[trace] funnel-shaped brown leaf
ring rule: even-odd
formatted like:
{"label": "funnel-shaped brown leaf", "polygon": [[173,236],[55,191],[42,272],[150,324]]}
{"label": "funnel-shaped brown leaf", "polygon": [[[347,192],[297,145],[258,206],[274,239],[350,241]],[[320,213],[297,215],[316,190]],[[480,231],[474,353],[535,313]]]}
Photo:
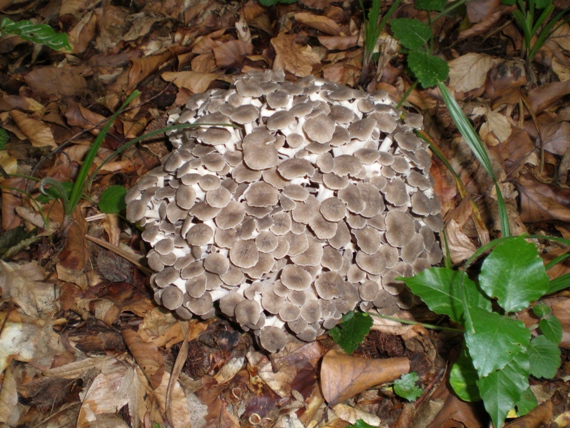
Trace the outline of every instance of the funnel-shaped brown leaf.
{"label": "funnel-shaped brown leaf", "polygon": [[331,405],[342,402],[374,386],[396,380],[402,375],[409,372],[410,367],[409,358],[369,359],[355,357],[332,350],[324,356],[321,368],[321,386],[325,400]]}
{"label": "funnel-shaped brown leaf", "polygon": [[164,373],[164,363],[162,355],[154,343],[143,340],[138,333],[130,329],[122,330],[122,335],[125,342],[131,353],[147,378],[153,388],[158,388],[161,383]]}

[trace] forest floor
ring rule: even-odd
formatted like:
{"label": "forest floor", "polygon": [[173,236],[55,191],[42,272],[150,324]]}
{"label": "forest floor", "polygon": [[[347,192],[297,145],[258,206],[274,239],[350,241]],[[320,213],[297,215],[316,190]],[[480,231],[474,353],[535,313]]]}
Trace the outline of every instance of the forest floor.
{"label": "forest floor", "polygon": [[[155,304],[147,273],[129,261],[145,262],[141,231],[120,215],[102,213],[97,204],[103,191],[113,184],[130,188],[172,148],[162,136],[130,148],[103,167],[72,216],[72,227],[62,230],[63,209],[59,201],[40,201],[51,225],[47,227],[30,198],[41,194],[36,178],[52,177],[62,183],[73,183],[86,152],[107,120],[136,88],[142,94],[116,119],[95,160],[96,166],[130,139],[163,126],[170,108],[183,107],[190,96],[214,88],[226,88],[247,71],[284,68],[287,81],[310,75],[371,92],[382,88],[397,102],[412,84],[399,44],[386,27],[379,40],[377,61],[362,77],[363,13],[357,0],[307,0],[265,8],[253,0],[234,1],[52,0],[32,1],[0,0],[0,15],[15,21],[31,19],[68,35],[72,52],[56,51],[9,34],[0,39],[0,124],[9,137],[0,151],[0,165],[8,175],[2,180],[0,255],[0,426],[21,427],[271,427],[347,427],[360,419],[375,427],[482,427],[490,424],[481,403],[466,403],[453,394],[448,382],[449,371],[461,348],[461,335],[376,319],[370,333],[348,361],[338,354],[338,347],[327,333],[310,343],[295,342],[271,357],[256,344],[254,338],[223,318],[181,320]],[[570,24],[558,28],[528,65],[521,57],[523,38],[512,17],[513,8],[492,0],[470,3],[434,23],[434,51],[450,65],[450,80],[446,83],[486,145],[506,199],[513,234],[533,233],[570,237],[570,192],[567,182],[570,165]],[[451,260],[457,265],[500,232],[492,181],[465,148],[438,90],[416,87],[403,108],[424,115],[424,129],[454,167],[478,209],[460,195],[452,175],[434,155],[431,171],[442,207]],[[508,419],[511,427],[570,426],[570,292],[563,291],[542,299],[562,322],[562,363],[554,379],[531,379],[531,387],[540,405],[528,415]],[[374,369],[376,362],[406,357],[419,376],[423,394],[413,403],[397,396],[389,383],[372,387],[357,372]],[[434,323],[443,321],[421,305],[394,314],[403,319]],[[567,251],[563,247],[540,240],[539,249],[547,262]],[[393,16],[426,20],[426,12],[414,10],[413,4],[401,4]],[[570,272],[570,264],[562,263],[547,272],[552,278]],[[524,311],[516,316],[530,325],[533,317]],[[393,2],[382,2],[384,12]]]}

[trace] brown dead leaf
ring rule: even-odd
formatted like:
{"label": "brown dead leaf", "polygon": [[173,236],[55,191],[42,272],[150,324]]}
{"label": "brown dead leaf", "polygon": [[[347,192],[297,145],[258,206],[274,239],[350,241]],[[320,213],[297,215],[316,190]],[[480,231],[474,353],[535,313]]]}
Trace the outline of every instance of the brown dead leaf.
{"label": "brown dead leaf", "polygon": [[43,269],[34,261],[21,265],[14,263],[7,263],[0,260],[0,287],[4,299],[10,299],[21,308],[23,312],[32,317],[39,318],[47,314],[55,312],[55,301],[54,284],[42,282],[46,275]]}
{"label": "brown dead leaf", "polygon": [[[89,258],[89,252],[86,243],[85,237],[87,230],[87,223],[81,211],[78,206],[72,214],[72,221],[67,230],[66,239],[64,248],[59,254],[59,264],[66,269],[82,273]],[[63,217],[56,216],[55,220],[63,223]],[[50,211],[50,218],[52,213],[55,214],[55,210]],[[58,202],[54,207],[62,206]]]}
{"label": "brown dead leaf", "polygon": [[570,123],[563,121],[565,122],[552,123],[541,126],[540,130],[541,132],[544,149],[551,153],[561,156],[564,156],[570,148]]}
{"label": "brown dead leaf", "polygon": [[185,88],[194,93],[201,93],[206,91],[211,83],[218,78],[218,75],[213,73],[206,73],[191,71],[183,71],[181,72],[166,72],[161,74],[161,76],[165,81],[172,82],[179,88]]}
{"label": "brown dead leaf", "polygon": [[11,321],[10,318],[4,325],[4,327],[0,333],[0,373],[5,370],[11,359],[24,362],[33,362],[35,367],[46,369],[50,367],[55,356],[65,352],[59,336],[54,332],[52,323],[47,320],[40,322],[36,319],[22,314],[18,320]]}
{"label": "brown dead leaf", "polygon": [[82,405],[77,420],[77,427],[86,428],[93,426],[93,422],[97,415],[112,414],[118,413],[120,409],[129,404],[130,398],[137,389],[138,378],[135,374],[134,368],[129,366],[118,360],[114,360],[103,367],[101,373],[95,378],[82,398]]}
{"label": "brown dead leaf", "polygon": [[17,189],[24,190],[26,185],[25,180],[21,178],[11,178],[2,181],[1,198],[2,205],[1,209],[2,215],[2,230],[8,230],[14,228],[20,225],[22,221],[21,219],[17,214],[17,209],[22,207],[22,194],[16,190],[11,189]]}
{"label": "brown dead leaf", "polygon": [[160,67],[167,60],[172,57],[171,52],[167,51],[162,54],[144,57],[139,59],[134,59],[132,62],[132,66],[128,72],[128,78],[127,91],[131,90],[139,83]]}
{"label": "brown dead leaf", "polygon": [[511,423],[505,425],[505,428],[537,428],[545,426],[548,426],[552,419],[553,415],[553,407],[552,402],[548,400],[537,407],[531,411],[526,415],[522,417],[517,419]]}
{"label": "brown dead leaf", "polygon": [[521,220],[526,223],[557,220],[566,222],[570,222],[570,190],[560,188],[554,185],[545,184],[538,181],[529,174],[524,174],[517,178],[516,187],[520,194]]}
{"label": "brown dead leaf", "polygon": [[[497,23],[503,15],[503,11],[494,9],[494,8],[500,4],[500,0],[489,0],[485,1],[469,2],[467,5],[468,12],[471,11],[470,16],[474,16],[477,19],[476,24],[466,29],[461,31],[458,37],[458,40],[462,40],[481,35],[486,35],[491,31],[496,28]],[[481,10],[481,6],[486,10]]]}
{"label": "brown dead leaf", "polygon": [[51,129],[42,121],[30,118],[26,114],[16,110],[11,110],[10,115],[14,121],[30,141],[34,147],[46,147],[55,148],[57,147]]}
{"label": "brown dead leaf", "polygon": [[23,78],[33,91],[53,99],[65,97],[71,97],[84,94],[87,89],[87,84],[85,79],[82,75],[80,69],[71,67],[63,68],[59,68],[51,66],[35,68]]}
{"label": "brown dead leaf", "polygon": [[458,58],[448,62],[450,70],[449,76],[450,78],[449,86],[457,91],[466,92],[482,87],[486,80],[488,72],[492,67],[496,61],[492,56],[474,53],[469,53]]}
{"label": "brown dead leaf", "polygon": [[359,420],[361,420],[367,424],[371,426],[379,426],[381,421],[378,416],[374,415],[344,404],[337,404],[332,408],[336,415],[341,419],[351,424],[355,424]]}
{"label": "brown dead leaf", "polygon": [[300,12],[293,15],[297,21],[331,36],[341,36],[341,29],[337,22],[325,16],[321,15],[317,15],[310,13],[304,12]]}
{"label": "brown dead leaf", "polygon": [[463,233],[459,225],[455,220],[451,219],[447,224],[445,229],[446,233],[447,245],[449,248],[451,260],[455,264],[461,263],[471,257],[476,250],[475,246],[468,236]]}
{"label": "brown dead leaf", "polygon": [[493,67],[488,76],[485,86],[485,90],[488,97],[493,100],[493,104],[491,108],[504,104],[516,104],[520,97],[520,88],[526,84],[527,80],[524,61],[520,59],[516,59],[507,60],[500,63]]}
{"label": "brown dead leaf", "polygon": [[[70,100],[65,111],[64,116],[67,120],[68,125],[75,126],[85,129],[89,129],[93,128],[96,124],[100,123],[106,119],[105,117],[99,114],[95,113],[72,100]],[[98,129],[93,129],[94,134],[98,133]]]}
{"label": "brown dead leaf", "polygon": [[2,386],[0,390],[0,423],[7,425],[4,426],[16,426],[20,417],[20,412],[17,405],[18,403],[18,398],[17,383],[11,368],[9,366],[4,373],[4,377],[2,382]]}
{"label": "brown dead leaf", "polygon": [[[172,424],[173,428],[191,428],[191,417],[187,398],[179,383],[180,382],[175,382],[172,391],[170,402],[171,409],[169,409],[169,414],[171,414],[172,418],[169,422]],[[170,377],[169,373],[165,372],[160,385],[153,392],[153,396],[158,402],[163,413],[167,413],[166,404],[166,395]],[[229,426],[227,425],[211,425],[214,426],[219,426],[220,428]],[[236,424],[236,428],[240,427]]]}
{"label": "brown dead leaf", "polygon": [[32,113],[42,111],[44,108],[44,106],[35,100],[27,97],[15,95],[3,95],[0,99],[0,112],[6,111],[10,111],[16,109]]}
{"label": "brown dead leaf", "polygon": [[350,36],[318,36],[319,42],[329,50],[336,50],[345,51],[358,45],[359,35],[352,35]]}
{"label": "brown dead leaf", "polygon": [[88,11],[81,19],[68,33],[69,42],[72,47],[72,53],[77,54],[84,52],[87,48],[90,42],[95,38],[97,23],[97,15],[92,11]]}
{"label": "brown dead leaf", "polygon": [[566,349],[570,349],[570,298],[561,298],[558,302],[552,304],[553,315],[557,317],[561,323],[563,330],[563,335],[562,340],[559,345],[562,348]]}
{"label": "brown dead leaf", "polygon": [[331,405],[340,403],[374,386],[397,380],[402,374],[409,373],[410,363],[407,358],[391,358],[380,360],[372,360],[355,357],[332,350],[323,357],[321,369],[321,386],[325,400]]}
{"label": "brown dead leaf", "polygon": [[570,80],[565,82],[553,82],[540,87],[538,87],[530,91],[528,95],[528,99],[530,106],[533,111],[537,115],[562,98],[570,93]]}
{"label": "brown dead leaf", "polygon": [[302,46],[296,43],[296,34],[288,35],[281,33],[278,36],[271,39],[271,43],[276,51],[276,57],[273,66],[273,70],[282,69],[297,76],[302,77],[310,75],[313,69],[313,65],[319,64],[321,60],[320,56],[309,46]]}
{"label": "brown dead leaf", "polygon": [[154,389],[158,388],[161,384],[165,369],[162,355],[156,346],[151,342],[144,341],[138,333],[130,329],[122,330],[122,335],[129,350]]}
{"label": "brown dead leaf", "polygon": [[235,67],[241,64],[246,56],[253,54],[253,46],[251,43],[240,40],[232,40],[215,47],[213,50],[214,55],[217,66],[221,69]]}
{"label": "brown dead leaf", "polygon": [[508,176],[514,176],[516,170],[523,166],[525,160],[535,149],[534,144],[525,130],[517,127],[511,127],[512,131],[511,134],[506,142],[490,148],[490,151],[493,152],[501,164],[503,165]]}

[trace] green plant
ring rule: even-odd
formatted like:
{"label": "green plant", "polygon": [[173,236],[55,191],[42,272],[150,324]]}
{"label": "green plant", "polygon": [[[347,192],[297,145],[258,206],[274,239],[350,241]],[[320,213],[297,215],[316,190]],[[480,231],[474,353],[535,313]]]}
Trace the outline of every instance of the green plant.
{"label": "green plant", "polygon": [[502,0],[502,3],[509,5],[516,4],[517,8],[513,13],[513,17],[523,33],[523,55],[526,59],[527,67],[531,63],[538,50],[542,47],[547,40],[558,28],[570,19],[569,17],[556,25],[570,10],[570,8],[565,8],[552,17],[555,7],[552,0],[530,0],[526,1],[520,0]]}
{"label": "green plant", "polygon": [[419,379],[419,378],[416,372],[412,372],[403,375],[393,383],[395,384],[393,386],[395,394],[409,401],[414,401],[422,395],[424,391],[416,385]]}
{"label": "green plant", "polygon": [[391,7],[380,21],[381,4],[381,0],[372,0],[372,4],[367,15],[365,12],[365,8],[363,0],[359,0],[361,9],[364,16],[364,27],[365,31],[364,50],[362,69],[360,83],[363,84],[367,77],[372,60],[375,48],[382,31],[388,21],[401,2],[401,0],[395,0]]}
{"label": "green plant", "polygon": [[67,35],[63,33],[56,33],[49,25],[43,24],[35,24],[30,21],[23,21],[15,22],[5,17],[0,20],[0,31],[1,35],[12,34],[16,35],[25,40],[38,44],[43,44],[54,50],[59,50],[63,48],[71,51],[71,47],[69,43]]}
{"label": "green plant", "polygon": [[259,0],[259,3],[264,6],[267,7],[273,6],[277,4],[278,3],[287,4],[291,4],[296,2],[299,0]]}
{"label": "green plant", "polygon": [[[552,290],[552,282],[548,278],[545,267],[534,244],[524,241],[532,237],[519,236],[499,238],[482,247],[465,263],[464,270],[454,270],[447,268],[429,268],[412,277],[399,278],[437,314],[446,315],[454,322],[464,327],[465,347],[451,371],[450,382],[458,396],[465,401],[482,400],[496,427],[502,426],[508,412],[516,407],[518,415],[522,415],[536,407],[537,402],[529,387],[529,376],[548,378],[554,377],[561,362],[558,344],[562,337],[562,328],[558,319],[552,315],[548,306],[533,303]],[[520,321],[514,318],[513,314],[532,306],[533,313],[541,320],[537,324],[528,328]],[[491,249],[490,253],[484,260],[476,280],[472,280],[465,272],[472,264]],[[570,241],[557,239],[570,246]],[[497,305],[497,309],[493,310],[493,300]]]}

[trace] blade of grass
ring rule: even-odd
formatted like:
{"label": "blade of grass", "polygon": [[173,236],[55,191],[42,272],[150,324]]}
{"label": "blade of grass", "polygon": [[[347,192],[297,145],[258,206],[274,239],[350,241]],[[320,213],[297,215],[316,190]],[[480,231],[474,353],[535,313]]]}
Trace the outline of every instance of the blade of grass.
{"label": "blade of grass", "polygon": [[70,216],[80,200],[82,195],[86,192],[88,184],[92,181],[88,179],[89,171],[100,148],[110,128],[118,116],[134,99],[140,95],[139,91],[135,90],[111,117],[97,136],[85,158],[73,186],[70,194],[69,203],[67,207],[65,213],[67,217]]}
{"label": "blade of grass", "polygon": [[476,157],[491,178],[494,184],[497,196],[497,201],[502,234],[506,237],[511,235],[507,212],[505,202],[486,150],[473,127],[443,82],[438,82],[437,85],[441,92],[444,100],[450,112],[450,114],[456,126]]}

